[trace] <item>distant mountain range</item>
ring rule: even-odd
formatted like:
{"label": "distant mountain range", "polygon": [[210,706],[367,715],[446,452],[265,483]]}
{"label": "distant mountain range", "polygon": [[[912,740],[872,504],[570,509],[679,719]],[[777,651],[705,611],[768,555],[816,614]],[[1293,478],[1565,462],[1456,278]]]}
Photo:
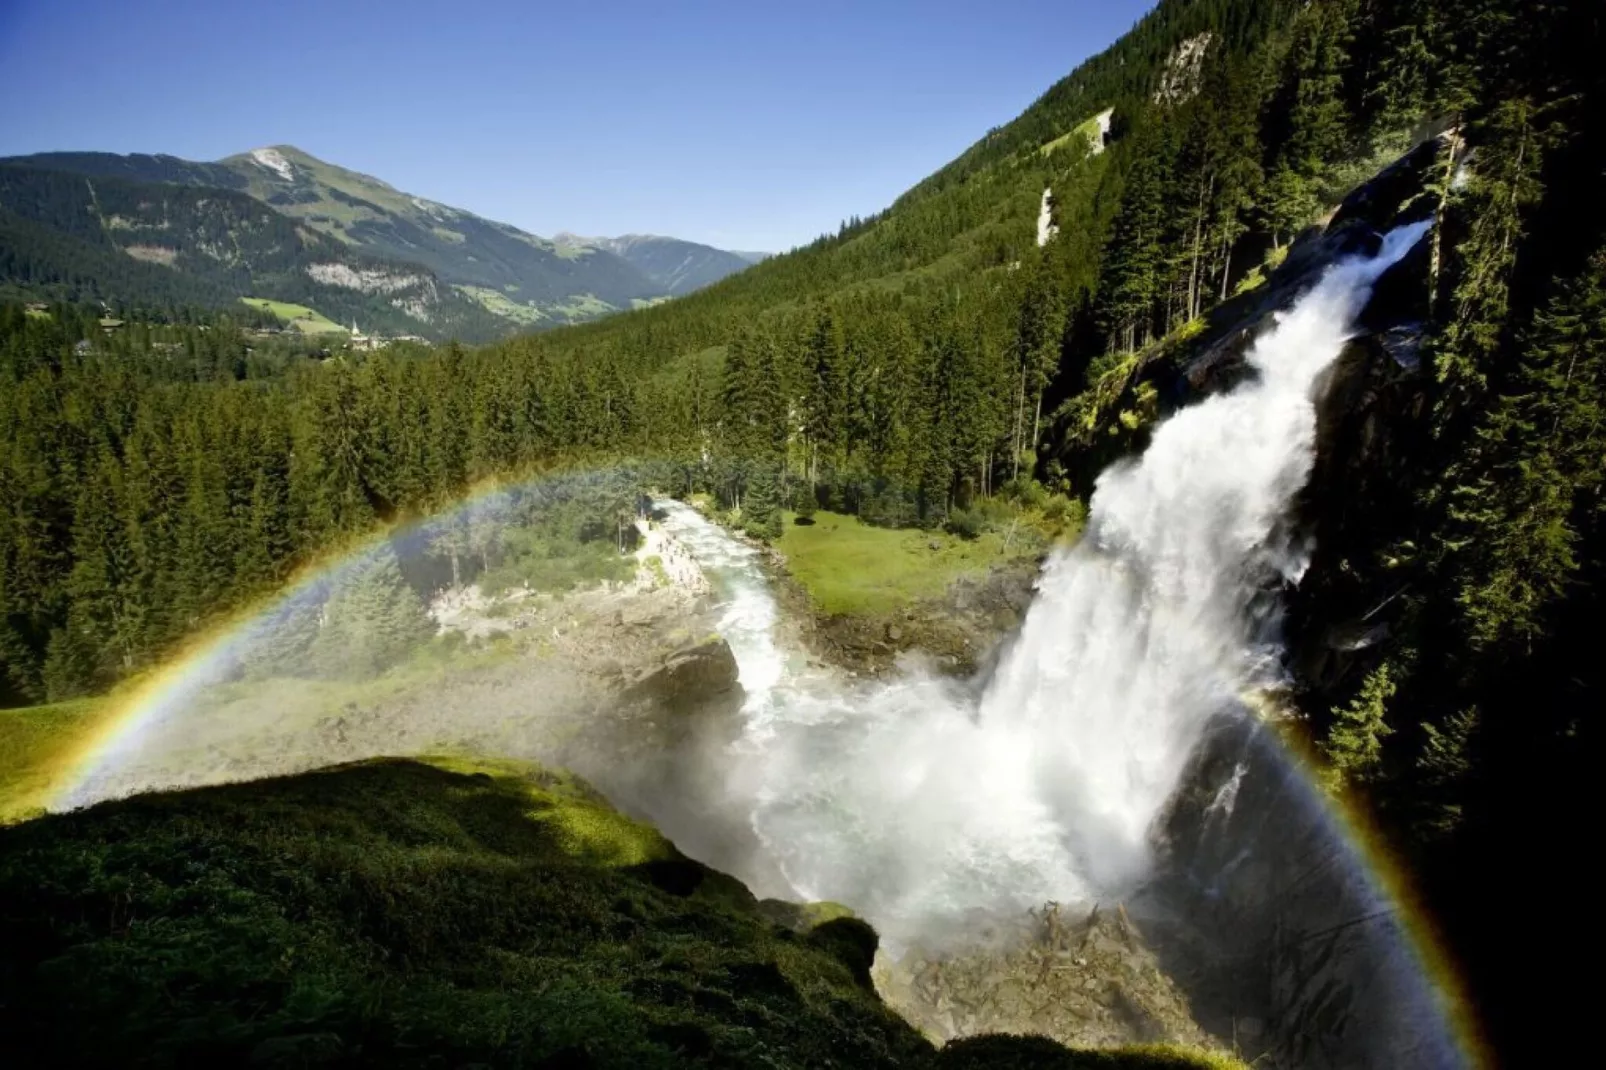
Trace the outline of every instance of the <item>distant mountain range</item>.
{"label": "distant mountain range", "polygon": [[303,304],[343,323],[355,317],[381,331],[478,340],[523,328],[576,322],[690,293],[749,266],[766,254],[735,253],[673,238],[637,235],[592,239],[563,234],[551,241],[453,207],[405,193],[378,179],[330,164],[290,146],[274,146],[208,163],[160,154],[50,153],[0,159],[0,287],[74,299],[219,305],[250,296]]}

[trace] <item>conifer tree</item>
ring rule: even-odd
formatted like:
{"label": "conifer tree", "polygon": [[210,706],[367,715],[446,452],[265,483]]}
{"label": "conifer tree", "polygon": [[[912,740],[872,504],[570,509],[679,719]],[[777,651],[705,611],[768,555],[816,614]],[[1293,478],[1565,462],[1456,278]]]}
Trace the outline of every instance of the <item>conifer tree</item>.
{"label": "conifer tree", "polygon": [[376,674],[395,664],[429,637],[434,630],[420,598],[404,580],[394,552],[386,545],[340,580],[324,608],[324,626],[318,638],[316,654],[327,675],[360,676]]}
{"label": "conifer tree", "polygon": [[1431,837],[1442,837],[1454,832],[1464,818],[1467,784],[1474,771],[1473,743],[1479,722],[1479,711],[1476,707],[1451,715],[1442,727],[1423,721],[1424,741],[1415,769],[1422,779],[1421,791],[1423,816],[1417,822],[1419,833]]}
{"label": "conifer tree", "polygon": [[1441,430],[1467,409],[1481,404],[1507,331],[1511,282],[1521,241],[1527,229],[1526,213],[1544,194],[1539,178],[1546,140],[1531,100],[1515,99],[1500,103],[1475,133],[1479,148],[1465,190],[1458,194],[1454,210],[1469,223],[1468,235],[1455,251],[1454,282],[1449,321],[1433,346],[1436,372],[1444,388],[1439,404],[1438,424]]}
{"label": "conifer tree", "polygon": [[[104,453],[95,461],[84,482],[75,513],[73,548],[75,563],[66,587],[72,601],[62,652],[53,671],[56,691],[85,691],[110,683],[119,672],[133,668],[138,608],[128,603],[126,586],[131,564],[125,532],[118,514],[121,494],[120,470],[114,458]],[[69,673],[87,673],[82,679],[70,681]]]}
{"label": "conifer tree", "polygon": [[1358,695],[1347,708],[1332,710],[1333,722],[1321,749],[1328,762],[1323,781],[1328,790],[1335,793],[1347,787],[1358,787],[1376,779],[1381,771],[1384,740],[1395,731],[1387,722],[1387,702],[1397,692],[1390,665],[1385,661],[1367,676]]}
{"label": "conifer tree", "polygon": [[777,471],[773,462],[760,462],[753,467],[742,509],[742,521],[744,529],[753,536],[767,541],[779,538],[782,533],[782,493]]}
{"label": "conifer tree", "polygon": [[1286,59],[1282,86],[1273,105],[1273,131],[1277,138],[1277,147],[1269,170],[1265,216],[1274,241],[1280,245],[1314,220],[1324,198],[1332,193],[1321,186],[1327,167],[1341,156],[1350,143],[1350,118],[1343,92],[1344,71],[1349,56],[1351,4],[1346,0],[1328,0],[1308,5],[1297,20],[1293,42]]}
{"label": "conifer tree", "polygon": [[1545,609],[1562,596],[1578,570],[1579,527],[1601,511],[1606,460],[1606,252],[1596,253],[1585,275],[1561,288],[1526,337],[1521,360],[1508,388],[1492,406],[1475,433],[1468,463],[1457,467],[1450,502],[1450,521],[1444,542],[1458,574],[1456,601],[1464,613],[1473,649],[1485,649],[1508,639],[1524,645],[1543,632]]}
{"label": "conifer tree", "polygon": [[1123,192],[1119,214],[1116,218],[1100,280],[1101,324],[1110,350],[1131,352],[1147,344],[1154,330],[1156,306],[1163,288],[1166,256],[1163,240],[1167,224],[1166,193],[1169,180],[1169,162],[1163,149],[1167,139],[1153,130],[1145,138]]}
{"label": "conifer tree", "polygon": [[295,593],[276,607],[251,632],[240,658],[246,675],[256,678],[279,677],[304,677],[312,674],[312,668],[324,657],[319,649],[320,623],[323,610],[323,591],[304,590]]}

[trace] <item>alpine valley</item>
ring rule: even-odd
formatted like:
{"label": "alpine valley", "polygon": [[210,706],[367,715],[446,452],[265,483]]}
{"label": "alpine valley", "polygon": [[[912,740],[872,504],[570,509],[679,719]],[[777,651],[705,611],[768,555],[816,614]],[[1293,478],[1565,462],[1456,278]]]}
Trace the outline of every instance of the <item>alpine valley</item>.
{"label": "alpine valley", "polygon": [[[1441,1070],[1584,1066],[1591,997],[1586,834],[1606,753],[1606,603],[1606,4],[1581,0],[1158,0],[1131,29],[878,211],[772,259],[655,238],[536,238],[278,146],[206,164],[156,156],[52,153],[0,162],[0,1066],[323,1067]],[[753,134],[674,95],[688,120],[746,150]],[[686,33],[728,29],[685,4],[668,16]],[[962,34],[997,10],[908,24]],[[275,315],[307,334],[357,322],[347,343],[274,329]],[[515,63],[482,65],[500,83],[528,74],[525,41]],[[372,345],[373,336],[487,341],[474,345]],[[436,76],[430,92],[486,93]],[[1056,4],[1068,23],[1102,5]]]}
{"label": "alpine valley", "polygon": [[552,240],[396,189],[382,180],[325,162],[291,146],[273,146],[206,163],[165,155],[53,152],[0,160],[0,291],[35,299],[106,302],[117,307],[194,307],[223,309],[249,298],[304,331],[330,330],[353,323],[379,335],[486,341],[520,330],[570,324],[680,296],[751,266],[756,254],[735,253],[669,237],[580,238],[566,233]]}

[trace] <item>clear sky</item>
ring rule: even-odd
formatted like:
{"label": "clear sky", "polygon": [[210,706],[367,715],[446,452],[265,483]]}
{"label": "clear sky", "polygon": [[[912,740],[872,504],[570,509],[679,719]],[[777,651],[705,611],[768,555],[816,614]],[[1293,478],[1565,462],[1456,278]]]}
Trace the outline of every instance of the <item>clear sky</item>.
{"label": "clear sky", "polygon": [[209,160],[267,144],[293,144],[325,160],[380,177],[399,188],[543,234],[665,233],[734,249],[781,251],[834,228],[844,217],[873,213],[987,132],[1015,116],[1058,79],[1127,30],[1154,0],[924,0],[920,2],[585,0],[466,0],[429,4],[406,0],[0,0],[0,155],[62,149],[165,153]]}

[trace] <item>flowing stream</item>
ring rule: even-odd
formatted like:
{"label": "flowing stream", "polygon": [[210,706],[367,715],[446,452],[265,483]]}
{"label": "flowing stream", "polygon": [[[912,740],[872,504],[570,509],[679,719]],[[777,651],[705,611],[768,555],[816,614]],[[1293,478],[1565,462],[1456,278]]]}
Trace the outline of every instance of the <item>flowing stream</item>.
{"label": "flowing stream", "polygon": [[797,898],[838,900],[859,910],[893,942],[962,932],[977,913],[1123,895],[1150,871],[1152,831],[1210,720],[1280,673],[1274,589],[1301,576],[1307,557],[1283,523],[1314,465],[1315,395],[1322,374],[1342,351],[1378,277],[1422,239],[1426,223],[1390,232],[1377,254],[1341,260],[1258,340],[1246,358],[1255,374],[1238,387],[1184,409],[1157,428],[1143,457],[1111,467],[1099,478],[1083,540],[1049,560],[1020,635],[981,692],[915,670],[888,681],[857,683],[787,661],[773,633],[777,610],[752,550],[678,503],[664,503],[667,529],[688,547],[726,599],[721,631],[734,651],[748,697],[725,788],[748,808],[755,834]]}

